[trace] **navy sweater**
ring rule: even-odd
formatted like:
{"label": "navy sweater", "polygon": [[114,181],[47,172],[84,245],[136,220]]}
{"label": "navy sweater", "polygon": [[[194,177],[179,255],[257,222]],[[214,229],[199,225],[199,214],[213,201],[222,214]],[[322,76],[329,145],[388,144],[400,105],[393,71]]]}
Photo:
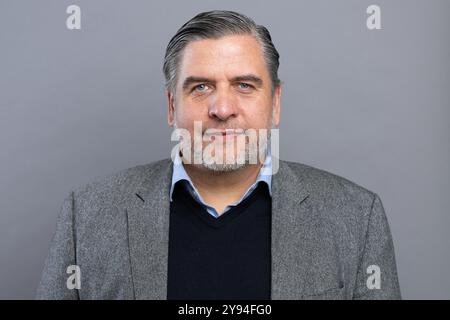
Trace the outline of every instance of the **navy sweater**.
{"label": "navy sweater", "polygon": [[239,204],[217,218],[213,217],[189,194],[184,185],[185,181],[181,181],[175,185],[170,210],[168,277],[167,299],[270,299],[271,281],[271,199],[267,184],[260,182],[253,192]]}

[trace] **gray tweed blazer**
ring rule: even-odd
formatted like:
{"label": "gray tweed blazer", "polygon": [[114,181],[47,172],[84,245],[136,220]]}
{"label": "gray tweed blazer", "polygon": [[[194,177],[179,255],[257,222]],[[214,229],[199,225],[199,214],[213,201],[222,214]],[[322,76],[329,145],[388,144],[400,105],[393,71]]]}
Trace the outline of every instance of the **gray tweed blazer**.
{"label": "gray tweed blazer", "polygon": [[[392,237],[382,203],[378,195],[352,182],[328,172],[299,163],[279,161],[279,170],[272,178],[272,276],[271,299],[401,299]],[[167,299],[167,281],[169,213],[169,191],[173,167],[170,158],[155,163],[133,167],[74,190],[65,198],[37,292],[37,299]],[[71,264],[80,267],[80,288],[67,287],[71,274],[67,269]],[[375,272],[380,276],[378,284],[374,286]]]}

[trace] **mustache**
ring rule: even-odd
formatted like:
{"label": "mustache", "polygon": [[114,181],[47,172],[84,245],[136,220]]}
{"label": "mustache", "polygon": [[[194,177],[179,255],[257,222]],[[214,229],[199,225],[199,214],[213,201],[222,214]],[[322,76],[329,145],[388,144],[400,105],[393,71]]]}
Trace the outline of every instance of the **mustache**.
{"label": "mustache", "polygon": [[[229,132],[232,133],[243,133],[247,130],[255,128],[249,128],[241,126],[219,126],[217,127],[208,127],[206,128],[202,127],[202,134],[207,134],[205,135],[216,133],[214,134],[221,133]],[[172,125],[174,129],[187,129],[189,128],[177,127],[176,122]]]}
{"label": "mustache", "polygon": [[242,128],[222,128],[224,129],[216,128],[206,128],[202,133],[207,136],[210,135],[216,135],[220,134],[224,135],[227,134],[244,134],[246,129]]}
{"label": "mustache", "polygon": [[[271,123],[268,127],[254,128],[250,127],[234,126],[224,126],[204,128],[202,127],[201,135],[207,137],[221,135],[232,134],[236,135],[245,134],[249,130],[257,130],[255,131],[264,130],[269,130],[277,128],[274,123],[272,118]],[[179,129],[190,130],[185,127],[178,127],[175,120],[172,126],[175,131]]]}

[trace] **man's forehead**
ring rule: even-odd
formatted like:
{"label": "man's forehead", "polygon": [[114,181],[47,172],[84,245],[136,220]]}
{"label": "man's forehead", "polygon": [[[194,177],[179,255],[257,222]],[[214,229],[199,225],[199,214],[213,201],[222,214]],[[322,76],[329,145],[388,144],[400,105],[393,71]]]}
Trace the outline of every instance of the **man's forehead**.
{"label": "man's forehead", "polygon": [[241,35],[239,36],[228,36],[217,39],[207,39],[194,41],[188,44],[184,50],[180,65],[180,79],[193,76],[208,78],[223,77],[232,78],[247,74],[256,74],[261,77],[264,76],[265,62],[258,43],[254,37],[247,35]]}

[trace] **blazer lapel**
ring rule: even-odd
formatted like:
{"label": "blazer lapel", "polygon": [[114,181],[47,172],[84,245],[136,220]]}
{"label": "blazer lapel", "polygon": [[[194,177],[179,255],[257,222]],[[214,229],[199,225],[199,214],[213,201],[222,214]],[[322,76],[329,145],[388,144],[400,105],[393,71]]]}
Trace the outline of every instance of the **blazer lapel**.
{"label": "blazer lapel", "polygon": [[129,244],[130,250],[131,270],[135,295],[135,299],[145,299],[164,300],[167,296],[168,239],[169,233],[169,218],[170,210],[169,193],[173,166],[169,158],[148,169],[145,174],[143,181],[130,196],[129,205],[127,206],[128,224]]}
{"label": "blazer lapel", "polygon": [[278,173],[273,176],[272,193],[272,299],[307,299],[334,298],[332,294],[341,294],[343,287],[343,275],[333,228],[326,221],[322,207],[324,199],[314,191],[316,182],[312,180],[308,173],[308,166],[299,166],[294,172],[286,162],[281,161]]}
{"label": "blazer lapel", "polygon": [[305,181],[301,181],[285,162],[279,160],[279,170],[272,178],[272,280],[271,299],[293,299],[298,298],[296,294],[298,288],[304,287],[305,271],[302,267],[308,259],[304,244],[301,239],[306,239],[303,234],[308,232],[312,217],[305,202],[309,196],[309,192],[305,189]]}

